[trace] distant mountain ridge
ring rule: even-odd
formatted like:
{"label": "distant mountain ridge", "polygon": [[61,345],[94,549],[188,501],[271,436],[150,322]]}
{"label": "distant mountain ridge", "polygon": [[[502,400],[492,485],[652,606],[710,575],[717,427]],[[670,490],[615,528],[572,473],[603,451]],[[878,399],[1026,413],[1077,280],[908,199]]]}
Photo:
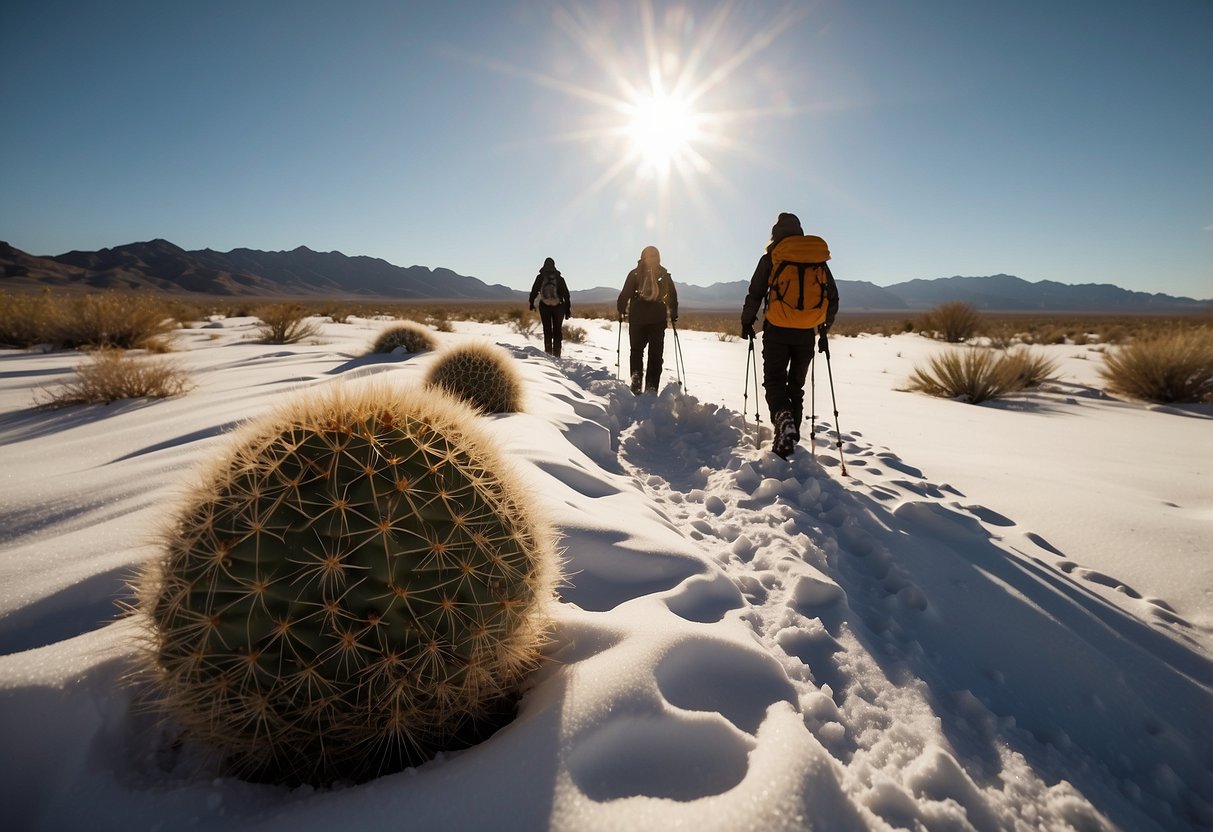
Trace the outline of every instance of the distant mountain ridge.
{"label": "distant mountain ridge", "polygon": [[[225,253],[207,249],[189,252],[166,240],[156,239],[93,252],[75,251],[52,257],[33,256],[0,241],[0,288],[25,289],[40,287],[145,290],[194,293],[234,297],[368,297],[407,300],[525,301],[528,292],[462,275],[445,268],[401,267],[377,258],[314,251],[302,246],[290,251],[260,251],[241,247]],[[1051,281],[1030,282],[1008,274],[988,276],[917,279],[883,287],[864,281],[838,280],[844,310],[856,311],[916,312],[950,301],[962,301],[987,311],[1199,313],[1213,308],[1213,301],[1132,291],[1108,284],[1069,285]],[[679,284],[680,304],[685,308],[740,309],[748,284],[742,280],[703,286]],[[599,287],[570,292],[574,306],[615,303],[618,288]]]}

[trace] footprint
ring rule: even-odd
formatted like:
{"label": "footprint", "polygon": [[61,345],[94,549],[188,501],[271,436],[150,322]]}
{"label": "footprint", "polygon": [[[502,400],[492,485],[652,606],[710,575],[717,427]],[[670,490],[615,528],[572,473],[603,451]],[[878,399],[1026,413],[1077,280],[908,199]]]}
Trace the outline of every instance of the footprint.
{"label": "footprint", "polygon": [[721,573],[710,575],[697,575],[682,583],[674,593],[664,598],[667,607],[677,615],[687,620],[699,623],[714,623],[720,621],[728,611],[743,607],[745,603],[738,588]]}
{"label": "footprint", "polygon": [[718,641],[696,640],[681,643],[669,651],[654,672],[659,690],[670,704],[686,710],[717,712],[743,732],[756,735],[770,705],[779,701],[796,702],[796,690],[777,660],[768,654]]}
{"label": "footprint", "polygon": [[748,756],[755,743],[720,717],[652,716],[614,717],[576,744],[569,755],[568,768],[573,781],[588,798],[602,802],[640,796],[687,802],[727,792],[742,782],[748,770]]}
{"label": "footprint", "polygon": [[828,686],[836,705],[841,706],[846,696],[846,690],[849,684],[846,676],[840,669],[834,655],[843,651],[841,645],[823,629],[815,630],[789,628],[782,631],[776,640],[780,647],[789,655],[797,659],[807,666],[815,682],[819,687]]}

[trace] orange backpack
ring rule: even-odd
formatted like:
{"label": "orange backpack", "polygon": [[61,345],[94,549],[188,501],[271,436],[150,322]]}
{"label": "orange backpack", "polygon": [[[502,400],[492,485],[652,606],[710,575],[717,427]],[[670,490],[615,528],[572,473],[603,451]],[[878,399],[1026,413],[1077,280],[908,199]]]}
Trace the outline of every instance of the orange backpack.
{"label": "orange backpack", "polygon": [[814,329],[825,322],[827,313],[827,272],[824,263],[830,259],[827,243],[822,238],[811,235],[788,237],[778,243],[771,252],[772,265],[765,308],[766,321],[778,326],[797,329]]}

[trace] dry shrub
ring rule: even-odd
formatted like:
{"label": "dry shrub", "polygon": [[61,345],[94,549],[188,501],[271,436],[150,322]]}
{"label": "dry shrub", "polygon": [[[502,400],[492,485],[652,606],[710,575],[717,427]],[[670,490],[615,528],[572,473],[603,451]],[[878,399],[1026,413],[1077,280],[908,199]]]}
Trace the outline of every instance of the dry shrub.
{"label": "dry shrub", "polygon": [[369,353],[391,353],[397,348],[403,348],[406,353],[416,354],[434,350],[437,345],[435,340],[429,331],[422,325],[412,321],[405,322],[385,328],[375,340],[370,348]]}
{"label": "dry shrub", "polygon": [[134,356],[117,349],[104,349],[96,352],[76,368],[76,378],[53,388],[44,388],[36,401],[37,406],[44,408],[55,408],[78,404],[110,403],[116,400],[142,398],[166,398],[184,393],[190,386],[187,374],[180,366],[171,361]]}
{"label": "dry shrub", "polygon": [[1057,361],[1025,347],[1004,354],[1000,360],[1000,370],[1009,377],[1015,389],[1035,388],[1045,381],[1055,376],[1058,368]]}
{"label": "dry shrub", "polygon": [[911,375],[908,389],[934,396],[953,399],[973,404],[1002,396],[1022,388],[1013,373],[1009,372],[1005,361],[998,354],[984,349],[955,349],[932,357],[926,369],[916,367]]}
{"label": "dry shrub", "polygon": [[585,342],[587,338],[587,331],[582,327],[565,323],[563,323],[561,329],[561,336],[563,341],[577,344],[581,344]]}
{"label": "dry shrub", "polygon": [[50,295],[45,292],[38,294],[10,294],[6,292],[0,292],[0,346],[23,348],[50,341],[48,323],[53,303]]}
{"label": "dry shrub", "polygon": [[512,330],[525,337],[532,338],[537,334],[539,325],[538,314],[525,309],[510,309],[506,315]]}
{"label": "dry shrub", "polygon": [[295,304],[275,304],[259,308],[256,313],[260,321],[258,332],[262,343],[271,344],[292,344],[317,335],[320,331],[318,326],[314,321],[308,320],[309,312],[302,306]]}
{"label": "dry shrub", "polygon": [[917,329],[925,333],[934,332],[937,337],[949,343],[962,343],[975,336],[981,331],[984,321],[980,313],[970,304],[962,302],[949,302],[936,307],[924,314],[917,323]]}
{"label": "dry shrub", "polygon": [[1148,401],[1167,403],[1202,402],[1213,401],[1213,329],[1199,328],[1172,331],[1136,340],[1127,345],[1108,350],[1104,357],[1104,365],[1099,372],[1114,393]]}

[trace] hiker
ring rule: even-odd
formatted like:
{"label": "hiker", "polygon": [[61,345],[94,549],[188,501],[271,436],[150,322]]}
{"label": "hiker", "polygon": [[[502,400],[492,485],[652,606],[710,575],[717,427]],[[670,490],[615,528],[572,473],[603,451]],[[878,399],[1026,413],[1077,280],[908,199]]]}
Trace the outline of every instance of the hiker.
{"label": "hiker", "polygon": [[[629,325],[631,388],[633,393],[640,394],[643,380],[645,392],[657,392],[663,364],[664,340],[668,314],[669,321],[676,323],[678,318],[677,293],[669,272],[661,265],[658,249],[653,246],[645,246],[635,269],[628,274],[617,302],[620,321],[627,320]],[[648,348],[648,371],[644,367],[644,351]]]}
{"label": "hiker", "polygon": [[560,358],[562,343],[562,325],[565,318],[571,317],[571,297],[566,283],[561,273],[555,266],[554,259],[548,256],[536,277],[529,296],[529,309],[535,311],[537,297],[544,336],[544,353]]}
{"label": "hiker", "polygon": [[839,299],[835,281],[826,262],[830,257],[827,244],[822,238],[804,234],[798,217],[790,213],[780,213],[771,231],[771,238],[751,278],[741,317],[742,337],[753,340],[760,302],[765,312],[762,343],[763,383],[774,434],[773,451],[785,459],[790,456],[799,440],[806,378],[813,356],[815,342],[819,351],[828,354],[827,332],[837,313]]}

